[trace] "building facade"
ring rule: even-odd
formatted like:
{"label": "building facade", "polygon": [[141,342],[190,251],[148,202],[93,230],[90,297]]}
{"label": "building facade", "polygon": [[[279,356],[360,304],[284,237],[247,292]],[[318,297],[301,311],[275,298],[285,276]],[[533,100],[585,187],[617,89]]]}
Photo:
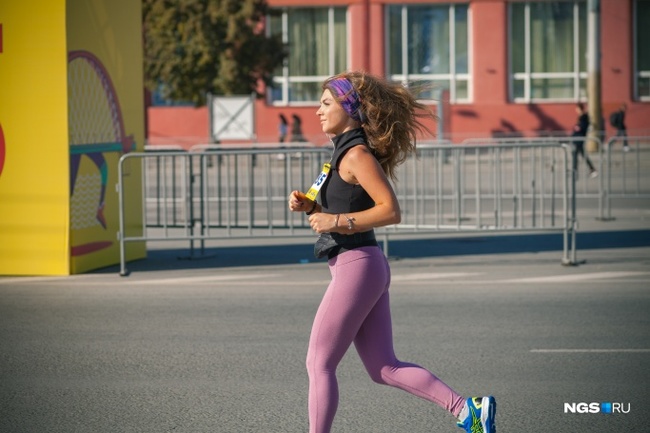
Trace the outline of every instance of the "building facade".
{"label": "building facade", "polygon": [[[316,117],[321,81],[341,71],[357,69],[384,76],[393,81],[428,86],[420,96],[441,115],[440,137],[457,142],[469,137],[523,136],[569,132],[576,121],[575,103],[587,101],[588,58],[587,52],[589,8],[592,3],[587,0],[412,0],[408,1],[372,0],[268,0],[269,5],[280,12],[267,20],[266,32],[281,35],[288,48],[289,55],[284,65],[275,72],[273,87],[265,89],[265,97],[255,102],[255,133],[257,142],[278,142],[281,113],[287,119],[300,118],[304,138],[317,145],[327,142]],[[603,124],[608,134],[614,133],[607,118],[625,102],[627,108],[626,121],[629,135],[650,135],[650,0],[600,0],[600,26],[600,83]],[[161,106],[148,107],[149,142],[185,145],[210,142],[208,108]]]}

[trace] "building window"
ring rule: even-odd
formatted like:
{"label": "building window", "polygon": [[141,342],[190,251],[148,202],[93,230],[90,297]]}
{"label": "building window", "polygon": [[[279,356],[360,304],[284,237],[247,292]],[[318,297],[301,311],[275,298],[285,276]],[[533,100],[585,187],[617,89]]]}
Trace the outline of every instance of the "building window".
{"label": "building window", "polygon": [[271,103],[275,105],[300,104],[311,105],[319,101],[321,94],[321,83],[327,78],[347,69],[347,40],[346,7],[314,7],[312,8],[284,8],[280,14],[269,17],[268,31],[272,34],[281,34],[284,42],[288,48],[288,56],[284,65],[275,71],[272,88],[268,92]]}
{"label": "building window", "polygon": [[450,102],[469,102],[471,98],[471,88],[470,84],[468,6],[463,4],[448,5],[387,5],[387,76],[392,80],[407,83],[425,82],[434,84],[434,89],[427,93],[420,95],[425,98],[438,99],[437,90],[449,89]]}
{"label": "building window", "polygon": [[511,81],[510,93],[514,102],[561,101],[572,101],[586,99],[587,64],[587,28],[586,5],[585,1],[540,1],[523,3],[510,3],[510,17],[510,61]]}
{"label": "building window", "polygon": [[637,100],[646,101],[650,101],[650,44],[647,43],[650,39],[650,1],[637,0],[635,4],[634,16],[635,30],[635,95]]}

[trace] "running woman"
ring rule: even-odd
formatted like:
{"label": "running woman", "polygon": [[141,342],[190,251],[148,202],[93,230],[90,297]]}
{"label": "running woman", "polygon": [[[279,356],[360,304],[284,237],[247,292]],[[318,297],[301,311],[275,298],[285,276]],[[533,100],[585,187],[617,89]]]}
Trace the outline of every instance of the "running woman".
{"label": "running woman", "polygon": [[404,87],[362,72],[348,72],[329,78],[322,85],[322,95],[317,113],[323,130],[335,144],[332,159],[319,178],[327,176],[320,188],[320,202],[310,200],[314,195],[293,191],[289,197],[289,209],[295,212],[307,212],[312,229],[321,235],[316,247],[318,256],[327,256],[332,278],[316,314],[311,332],[306,363],[309,379],[309,397],[308,408],[310,433],[326,433],[331,431],[339,400],[336,369],[347,350],[353,343],[371,379],[377,383],[396,387],[436,404],[456,418],[458,426],[472,433],[495,433],[496,402],[493,396],[464,398],[424,367],[398,360],[394,352],[389,297],[390,269],[386,258],[375,240],[373,228],[399,223],[401,219],[399,203],[388,179],[395,179],[395,168],[414,152],[417,132],[429,132],[420,119],[436,117]]}

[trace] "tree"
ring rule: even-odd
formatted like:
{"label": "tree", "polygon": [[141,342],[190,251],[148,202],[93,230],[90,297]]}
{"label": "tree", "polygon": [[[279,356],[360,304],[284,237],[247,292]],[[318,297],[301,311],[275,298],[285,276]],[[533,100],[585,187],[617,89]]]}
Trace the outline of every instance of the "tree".
{"label": "tree", "polygon": [[151,90],[161,88],[165,97],[174,100],[193,101],[197,106],[205,103],[207,93],[226,95],[256,93],[260,80],[270,86],[271,73],[283,62],[285,51],[280,37],[266,37],[264,30],[264,21],[269,10],[266,0],[143,0],[144,56],[145,85]]}

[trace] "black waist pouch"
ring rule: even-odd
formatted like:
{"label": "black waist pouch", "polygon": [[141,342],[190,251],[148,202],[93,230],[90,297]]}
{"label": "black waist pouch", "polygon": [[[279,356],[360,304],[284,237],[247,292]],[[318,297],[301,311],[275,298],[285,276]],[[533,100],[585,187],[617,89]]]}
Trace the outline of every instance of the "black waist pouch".
{"label": "black waist pouch", "polygon": [[373,246],[378,245],[376,241],[375,235],[373,230],[365,232],[348,235],[336,233],[321,233],[314,246],[314,254],[316,258],[321,258],[326,257],[330,258],[334,257],[340,253],[345,251],[364,246]]}
{"label": "black waist pouch", "polygon": [[314,246],[314,254],[316,258],[322,258],[328,256],[331,251],[338,247],[337,243],[331,235],[331,233],[322,233],[318,238]]}

